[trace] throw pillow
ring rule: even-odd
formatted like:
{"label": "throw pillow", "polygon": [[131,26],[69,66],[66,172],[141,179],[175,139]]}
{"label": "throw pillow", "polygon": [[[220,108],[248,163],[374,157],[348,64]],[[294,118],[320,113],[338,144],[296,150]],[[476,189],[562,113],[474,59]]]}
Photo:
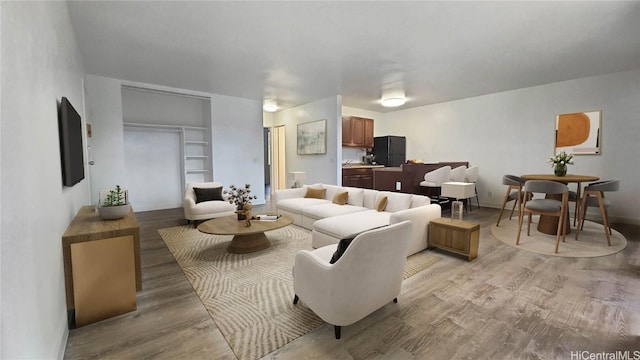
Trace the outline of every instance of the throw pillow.
{"label": "throw pillow", "polygon": [[337,248],[332,257],[329,264],[333,264],[338,261],[344,253],[352,241],[360,234],[366,231],[377,229],[387,226],[386,224],[381,226],[375,227],[371,229],[365,230],[361,232],[347,236],[339,241]]}
{"label": "throw pillow", "polygon": [[201,202],[210,201],[217,201],[215,200],[224,201],[222,194],[223,187],[205,188],[197,188],[193,187],[196,197],[196,204]]}
{"label": "throw pillow", "polygon": [[305,195],[305,198],[312,198],[325,199],[326,189],[319,189],[308,187],[307,186],[307,191]]}
{"label": "throw pillow", "polygon": [[333,203],[340,205],[344,205],[347,203],[348,199],[348,192],[338,192],[333,198]]}
{"label": "throw pillow", "polygon": [[358,234],[354,234],[340,240],[338,244],[337,248],[332,257],[329,264],[333,264],[339,260],[342,255],[343,255],[347,248],[353,240]]}
{"label": "throw pillow", "polygon": [[383,212],[386,207],[388,200],[386,196],[382,196],[377,202],[375,207],[378,212]]}

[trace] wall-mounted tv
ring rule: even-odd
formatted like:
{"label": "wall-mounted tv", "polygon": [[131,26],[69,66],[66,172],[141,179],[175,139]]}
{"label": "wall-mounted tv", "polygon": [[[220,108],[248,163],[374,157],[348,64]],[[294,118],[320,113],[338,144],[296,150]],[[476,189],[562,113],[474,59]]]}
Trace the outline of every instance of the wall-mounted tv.
{"label": "wall-mounted tv", "polygon": [[58,117],[61,159],[63,184],[70,187],[84,179],[84,163],[83,154],[84,152],[82,138],[83,138],[82,129],[81,117],[66,97],[62,97],[58,112]]}

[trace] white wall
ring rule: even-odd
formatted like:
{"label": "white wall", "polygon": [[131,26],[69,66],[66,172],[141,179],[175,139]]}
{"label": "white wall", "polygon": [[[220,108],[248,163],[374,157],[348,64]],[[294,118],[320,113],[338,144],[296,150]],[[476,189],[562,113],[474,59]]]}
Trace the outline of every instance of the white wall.
{"label": "white wall", "polygon": [[[210,110],[204,109],[203,114],[211,113],[213,180],[222,182],[227,187],[232,184],[237,185],[251,184],[254,188],[254,193],[259,197],[255,204],[265,203],[263,164],[264,159],[262,144],[263,115],[260,101],[211,94],[197,93],[196,95],[211,98]],[[123,131],[123,107],[121,93],[121,86],[129,82],[91,75],[86,75],[87,107],[89,111],[89,121],[92,125],[94,135],[91,139],[91,151],[95,164],[92,168],[92,190],[93,202],[97,202],[97,190],[112,187],[116,184],[126,184]],[[188,90],[175,89],[168,89],[173,91],[190,93]],[[138,85],[159,88],[158,86],[146,84]]]}
{"label": "white wall", "polygon": [[175,208],[183,206],[184,190],[182,170],[182,152],[181,133],[176,130],[153,128],[125,127],[124,134],[124,149],[128,196],[136,211],[143,211]]}
{"label": "white wall", "polygon": [[[284,125],[286,129],[286,170],[287,174],[292,171],[303,171],[307,172],[306,184],[318,183],[335,184],[341,184],[342,135],[341,118],[341,95],[320,100],[276,113],[274,117],[274,126]],[[297,124],[323,119],[327,119],[327,153],[319,155],[297,155]],[[287,175],[287,186],[291,187],[294,180]]]}
{"label": "white wall", "polygon": [[265,204],[265,198],[263,131],[263,114],[261,101],[218,95],[211,95],[212,142],[213,164],[213,179],[223,183],[226,189],[230,185],[242,186],[248,182],[252,187],[252,193],[259,198],[253,201],[254,204]]}
{"label": "white wall", "polygon": [[[186,145],[183,149],[182,133],[176,128],[170,130],[156,127],[137,127],[125,126],[124,142],[127,185],[132,203],[136,211],[158,210],[182,206],[185,184],[191,181],[209,181],[211,176],[210,158],[211,154],[210,146],[197,145],[198,149],[194,149],[194,145]],[[210,102],[208,98],[189,96],[125,86],[121,88],[123,121],[129,123],[169,126],[186,126],[204,128],[210,128],[211,119]],[[183,172],[183,162],[185,169],[198,168],[208,170],[208,173],[188,173],[185,179]],[[193,150],[201,150],[196,154],[209,156],[206,160],[185,159],[185,155],[195,155]],[[183,140],[193,140],[186,134]]]}
{"label": "white wall", "polygon": [[2,265],[1,343],[0,358],[7,359],[21,358],[40,359],[62,358],[68,336],[61,236],[81,206],[89,204],[89,182],[86,178],[71,188],[62,185],[57,117],[57,104],[63,95],[68,98],[84,120],[82,84],[83,66],[71,26],[65,2],[1,2],[1,59],[2,95],[1,124],[1,231]]}
{"label": "white wall", "polygon": [[88,139],[90,159],[94,161],[94,165],[90,166],[91,192],[91,203],[95,205],[98,201],[98,192],[102,189],[113,188],[116,184],[127,188],[127,180],[124,157],[124,147],[121,84],[119,80],[90,75],[86,75],[85,80],[86,103],[87,113],[87,123],[92,124],[92,137]]}
{"label": "white wall", "polygon": [[150,91],[124,87],[122,90],[123,122],[162,125],[175,125],[201,127],[205,127],[209,125],[210,113],[210,103],[207,99]]}
{"label": "white wall", "polygon": [[620,178],[621,184],[620,191],[606,195],[614,202],[609,214],[611,218],[627,222],[640,223],[640,183],[637,179],[640,149],[640,122],[637,117],[640,112],[640,70],[592,77],[499,93],[405,110],[384,114],[382,121],[376,121],[376,132],[403,135],[407,137],[407,158],[421,159],[428,162],[469,160],[470,165],[480,165],[480,178],[478,184],[481,205],[500,207],[505,188],[500,182],[504,174],[551,173],[552,169],[545,161],[554,152],[555,118],[557,114],[596,110],[602,110],[602,155],[577,155],[575,165],[569,166],[569,173],[594,175],[604,179]]}

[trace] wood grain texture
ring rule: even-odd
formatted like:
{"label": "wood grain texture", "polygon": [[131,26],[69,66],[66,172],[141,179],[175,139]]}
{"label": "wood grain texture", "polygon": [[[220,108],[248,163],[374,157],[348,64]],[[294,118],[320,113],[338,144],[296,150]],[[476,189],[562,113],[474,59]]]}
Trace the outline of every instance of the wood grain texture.
{"label": "wood grain texture", "polygon": [[142,280],[140,238],[140,229],[135,215],[131,209],[128,215],[122,219],[114,220],[102,220],[94,206],[88,205],[80,208],[80,209],[65,231],[62,237],[62,248],[65,279],[67,310],[74,309],[74,305],[73,272],[71,264],[71,245],[81,243],[110,238],[116,238],[124,236],[132,236],[135,266],[135,272],[136,290],[142,290]]}
{"label": "wood grain texture", "polygon": [[[624,234],[630,242],[623,252],[604,257],[577,259],[557,258],[523,251],[503,244],[491,235],[490,227],[497,221],[498,209],[481,208],[466,215],[467,220],[481,224],[478,259],[467,263],[466,257],[439,250],[432,251],[445,259],[406,280],[397,304],[391,303],[355,324],[342,328],[342,340],[334,340],[332,326],[326,324],[264,357],[268,359],[524,359],[569,359],[572,351],[591,351],[640,350],[640,226],[613,224],[614,228]],[[236,359],[155,229],[184,224],[182,209],[136,213],[141,229],[143,291],[137,293],[138,310],[70,331],[65,359],[134,359],[144,358],[167,359]],[[274,210],[269,204],[263,211]]]}

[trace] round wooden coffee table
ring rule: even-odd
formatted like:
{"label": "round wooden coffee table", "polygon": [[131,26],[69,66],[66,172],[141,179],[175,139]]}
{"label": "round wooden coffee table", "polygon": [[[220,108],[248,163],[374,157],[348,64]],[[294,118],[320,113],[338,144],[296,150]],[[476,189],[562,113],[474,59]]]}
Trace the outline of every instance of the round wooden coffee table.
{"label": "round wooden coffee table", "polygon": [[282,214],[277,220],[270,221],[264,220],[252,220],[250,228],[245,226],[245,221],[239,221],[236,216],[229,216],[213,219],[202,223],[198,226],[198,230],[205,233],[220,235],[235,235],[226,250],[231,253],[244,254],[263,250],[267,248],[271,245],[264,232],[277,229],[289,225],[293,222],[292,218]]}

